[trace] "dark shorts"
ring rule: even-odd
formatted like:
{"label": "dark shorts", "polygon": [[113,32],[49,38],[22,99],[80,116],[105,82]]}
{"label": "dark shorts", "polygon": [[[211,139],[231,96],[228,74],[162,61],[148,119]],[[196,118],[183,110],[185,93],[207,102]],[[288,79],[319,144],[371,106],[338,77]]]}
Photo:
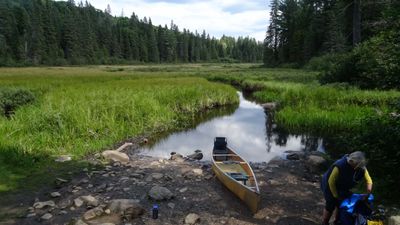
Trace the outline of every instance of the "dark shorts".
{"label": "dark shorts", "polygon": [[330,190],[329,189],[328,184],[322,181],[321,184],[321,189],[324,195],[325,201],[325,208],[327,211],[332,213],[333,212],[335,208],[339,206],[339,203],[337,199],[333,197],[333,196]]}

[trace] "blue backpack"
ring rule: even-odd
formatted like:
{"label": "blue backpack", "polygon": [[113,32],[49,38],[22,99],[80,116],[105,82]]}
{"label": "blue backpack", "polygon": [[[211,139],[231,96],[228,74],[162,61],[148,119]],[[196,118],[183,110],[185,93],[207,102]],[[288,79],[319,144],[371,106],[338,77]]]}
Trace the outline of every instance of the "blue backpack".
{"label": "blue backpack", "polygon": [[[374,199],[374,195],[358,194],[352,194],[352,196],[344,200],[341,204],[339,208],[339,223],[337,224],[344,225],[367,225],[368,221],[368,217],[372,215],[372,202]],[[368,196],[368,198],[366,200],[365,198]]]}

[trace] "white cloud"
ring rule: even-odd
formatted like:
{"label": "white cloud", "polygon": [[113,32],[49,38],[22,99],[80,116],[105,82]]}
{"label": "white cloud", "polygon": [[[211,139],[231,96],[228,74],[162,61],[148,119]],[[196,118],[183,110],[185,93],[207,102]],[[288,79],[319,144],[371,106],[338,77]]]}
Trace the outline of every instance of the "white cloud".
{"label": "white cloud", "polygon": [[119,16],[123,10],[125,16],[130,16],[133,12],[139,16],[139,18],[150,17],[154,25],[169,25],[172,19],[176,25],[181,29],[186,28],[193,32],[196,30],[200,33],[204,30],[212,36],[219,38],[224,34],[231,36],[248,36],[253,37],[260,41],[264,39],[266,29],[269,17],[268,7],[268,2],[259,0],[248,1],[238,0],[210,0],[196,1],[192,0],[180,1],[176,0],[172,2],[150,0],[152,1],[138,0],[88,0],[96,8],[103,10],[110,4],[113,14]]}

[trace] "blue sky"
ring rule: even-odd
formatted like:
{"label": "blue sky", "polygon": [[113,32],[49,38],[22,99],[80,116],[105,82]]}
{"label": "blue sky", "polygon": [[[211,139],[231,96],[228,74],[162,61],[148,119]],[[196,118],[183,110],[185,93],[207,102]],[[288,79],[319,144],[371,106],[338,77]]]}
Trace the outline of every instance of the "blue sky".
{"label": "blue sky", "polygon": [[113,15],[121,15],[122,10],[125,16],[129,16],[134,12],[141,18],[145,17],[150,17],[154,25],[160,25],[170,24],[171,20],[181,29],[186,28],[194,32],[196,30],[201,33],[204,28],[211,36],[219,38],[224,34],[235,37],[242,36],[248,36],[253,37],[260,41],[264,39],[268,22],[269,10],[268,8],[269,0],[200,0],[198,1],[192,0],[102,0],[88,0],[94,7],[104,10],[109,3],[112,10]]}

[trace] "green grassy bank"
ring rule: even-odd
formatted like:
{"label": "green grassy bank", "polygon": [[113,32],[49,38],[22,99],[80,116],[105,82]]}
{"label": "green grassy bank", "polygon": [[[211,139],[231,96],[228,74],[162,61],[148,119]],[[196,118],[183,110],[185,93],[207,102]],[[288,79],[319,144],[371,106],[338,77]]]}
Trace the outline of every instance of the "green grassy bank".
{"label": "green grassy bank", "polygon": [[358,150],[365,152],[369,160],[369,167],[375,183],[375,190],[379,199],[396,204],[400,198],[400,194],[394,191],[400,184],[400,178],[395,169],[400,166],[400,156],[397,150],[400,139],[400,92],[395,90],[390,91],[364,90],[345,84],[320,85],[317,81],[318,74],[302,70],[253,68],[247,73],[240,71],[233,71],[228,74],[216,74],[208,76],[210,80],[233,84],[253,92],[253,96],[260,102],[277,102],[279,106],[274,115],[274,119],[278,126],[286,132],[294,134],[305,134],[324,138],[324,142],[328,145],[327,150],[334,159],[343,154]]}
{"label": "green grassy bank", "polygon": [[289,69],[275,69],[255,68],[253,71],[246,74],[238,72],[227,75],[214,75],[208,76],[208,79],[236,85],[253,92],[253,96],[260,102],[278,102],[279,108],[275,115],[275,119],[278,124],[292,133],[309,133],[323,136],[335,134],[342,131],[356,132],[363,128],[362,119],[380,113],[386,114],[393,111],[393,106],[400,98],[400,91],[387,91],[361,90],[351,86],[343,84],[321,85],[317,82],[317,74],[313,72]]}
{"label": "green grassy bank", "polygon": [[[132,71],[103,67],[72,67],[70,68],[22,68],[0,69],[0,93],[3,88],[3,103],[11,100],[9,96],[14,96],[16,102],[20,102],[21,90],[31,92],[35,99],[19,106],[15,106],[11,116],[0,115],[0,168],[2,172],[0,176],[0,191],[13,189],[21,179],[44,162],[51,161],[52,156],[67,154],[73,155],[77,159],[94,152],[110,147],[117,142],[141,134],[174,130],[188,126],[195,115],[202,111],[221,105],[238,103],[235,89],[227,85],[212,83],[203,78],[163,72]],[[18,94],[4,94],[14,91]]]}

